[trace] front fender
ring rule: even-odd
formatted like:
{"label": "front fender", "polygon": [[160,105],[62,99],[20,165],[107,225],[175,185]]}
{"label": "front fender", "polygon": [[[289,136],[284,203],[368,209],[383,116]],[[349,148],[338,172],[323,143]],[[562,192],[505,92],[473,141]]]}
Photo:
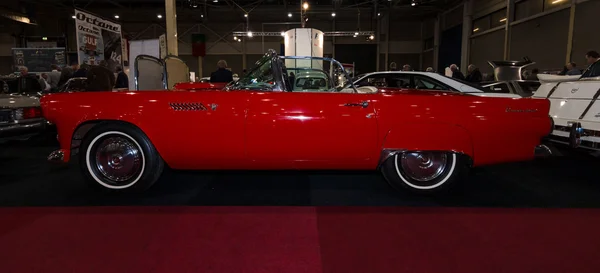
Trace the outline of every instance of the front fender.
{"label": "front fender", "polygon": [[421,122],[417,123],[404,123],[396,126],[387,132],[383,141],[382,151],[398,150],[415,151],[450,151],[467,155],[472,158],[474,158],[472,139],[469,133],[465,128],[447,123]]}

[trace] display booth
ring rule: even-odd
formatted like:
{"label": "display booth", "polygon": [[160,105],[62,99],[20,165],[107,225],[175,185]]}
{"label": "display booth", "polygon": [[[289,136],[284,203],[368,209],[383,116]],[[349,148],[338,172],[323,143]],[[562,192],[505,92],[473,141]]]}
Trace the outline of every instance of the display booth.
{"label": "display booth", "polygon": [[167,72],[166,65],[164,61],[156,57],[147,55],[138,55],[134,60],[134,85],[136,91],[143,90],[167,90]]}

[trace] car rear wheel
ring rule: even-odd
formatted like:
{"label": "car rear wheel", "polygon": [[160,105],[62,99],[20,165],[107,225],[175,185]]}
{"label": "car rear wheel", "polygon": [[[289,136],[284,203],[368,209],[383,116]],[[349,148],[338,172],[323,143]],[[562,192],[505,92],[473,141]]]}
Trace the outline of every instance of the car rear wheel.
{"label": "car rear wheel", "polygon": [[383,162],[382,169],[384,176],[390,185],[396,189],[401,190],[408,190],[414,192],[427,194],[445,192],[456,187],[468,170],[468,165],[465,156],[459,155],[449,152],[428,151],[422,152],[409,152],[395,153]]}
{"label": "car rear wheel", "polygon": [[80,166],[87,182],[92,185],[111,191],[128,192],[137,192],[146,190],[157,181],[164,168],[164,162],[152,144],[142,131],[130,125],[118,123],[107,123],[95,126],[84,137],[80,150]]}

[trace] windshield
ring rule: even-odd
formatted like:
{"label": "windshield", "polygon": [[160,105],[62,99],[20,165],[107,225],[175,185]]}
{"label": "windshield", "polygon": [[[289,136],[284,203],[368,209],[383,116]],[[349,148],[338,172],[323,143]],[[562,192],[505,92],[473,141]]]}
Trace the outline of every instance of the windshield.
{"label": "windshield", "polygon": [[[275,57],[267,54],[262,59],[257,62],[255,67],[244,76],[234,83],[229,84],[226,89],[270,91],[313,92],[338,92],[345,89],[348,82],[343,69],[336,61],[324,58],[302,57]],[[345,92],[350,92],[350,90],[345,90]]]}
{"label": "windshield", "polygon": [[228,89],[251,90],[260,90],[267,91],[274,90],[276,86],[276,82],[273,70],[272,57],[266,55],[258,61],[257,60],[256,66],[252,69],[245,75],[237,81],[229,84],[227,87]]}
{"label": "windshield", "polygon": [[24,77],[19,77],[15,78],[8,78],[0,80],[1,88],[0,93],[5,94],[36,94],[42,91],[41,85],[38,80],[34,78]]}

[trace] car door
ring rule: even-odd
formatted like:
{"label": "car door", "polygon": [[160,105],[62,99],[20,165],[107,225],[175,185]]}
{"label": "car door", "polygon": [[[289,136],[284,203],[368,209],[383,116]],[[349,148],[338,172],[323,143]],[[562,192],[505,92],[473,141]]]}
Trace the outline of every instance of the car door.
{"label": "car door", "polygon": [[260,92],[252,94],[249,100],[246,129],[247,157],[257,165],[274,168],[333,169],[371,168],[376,166],[379,155],[377,144],[377,120],[373,105],[376,94],[339,93],[327,92]]}
{"label": "car door", "polygon": [[[245,144],[244,140],[246,107],[250,93],[242,91],[179,91],[177,92],[152,92],[153,102],[150,107],[140,108],[140,113],[155,113],[161,115],[155,120],[144,120],[154,125],[146,127],[148,132],[163,158],[172,165],[170,167],[177,169],[222,169],[245,168]],[[145,117],[154,117],[154,115],[141,115]]]}

